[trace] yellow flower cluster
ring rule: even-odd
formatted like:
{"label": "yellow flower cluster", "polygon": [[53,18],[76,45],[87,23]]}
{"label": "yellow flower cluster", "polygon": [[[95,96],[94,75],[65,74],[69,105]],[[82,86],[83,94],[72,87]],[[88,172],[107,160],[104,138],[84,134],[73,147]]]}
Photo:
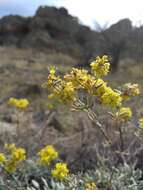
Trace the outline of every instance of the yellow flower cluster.
{"label": "yellow flower cluster", "polygon": [[132,112],[130,108],[128,107],[121,107],[117,113],[116,112],[116,117],[122,121],[124,121],[124,122],[129,120],[132,116]]}
{"label": "yellow flower cluster", "polygon": [[51,68],[49,72],[48,80],[43,84],[43,87],[48,89],[50,92],[49,99],[53,99],[66,104],[74,104],[79,97],[80,97],[81,91],[84,93],[88,94],[88,95],[97,97],[99,101],[102,105],[108,106],[114,108],[118,108],[122,106],[122,104],[123,100],[128,99],[133,96],[139,95],[140,91],[138,85],[139,84],[132,84],[128,83],[123,86],[120,91],[114,90],[110,88],[107,84],[101,77],[107,75],[109,71],[110,65],[108,58],[105,54],[102,58],[98,56],[91,64],[90,63],[91,69],[90,71],[84,69],[72,68],[71,72],[65,74],[63,78],[60,77],[56,75],[56,72],[54,68]]}
{"label": "yellow flower cluster", "polygon": [[69,73],[71,74],[66,74],[64,77],[65,81],[72,82],[72,83],[74,87],[74,89],[79,90],[77,89],[82,89],[88,92],[89,94],[94,95],[100,96],[105,92],[105,88],[107,87],[105,82],[101,79],[95,79],[95,77],[90,74],[89,74],[87,70],[81,69],[73,68],[71,72]]}
{"label": "yellow flower cluster", "polygon": [[38,156],[40,157],[40,161],[39,159],[40,164],[45,165],[49,165],[51,162],[52,161],[56,159],[57,157],[58,159],[58,153],[54,148],[53,146],[49,145],[48,145],[42,149],[38,152]]}
{"label": "yellow flower cluster", "polygon": [[94,86],[92,95],[95,96],[101,97],[107,90],[109,87],[107,87],[107,83],[105,82],[101,79],[97,79],[96,81],[95,79],[95,85]]}
{"label": "yellow flower cluster", "polygon": [[72,82],[73,85],[75,89],[80,89],[80,88],[84,89],[88,89],[87,90],[91,88],[92,88],[93,84],[94,86],[93,82],[94,82],[93,78],[89,73],[88,75],[88,71],[84,69],[81,69],[73,68],[70,73],[65,75],[64,77],[65,81]]}
{"label": "yellow flower cluster", "polygon": [[91,68],[96,77],[102,77],[108,74],[110,66],[109,59],[108,61],[108,56],[104,55],[104,56],[100,58],[99,56],[97,57],[95,61],[94,61],[90,64],[91,66]]}
{"label": "yellow flower cluster", "polygon": [[138,96],[140,93],[139,85],[137,84],[135,84],[127,83],[123,85],[122,90],[122,96],[123,100],[128,100],[132,97],[134,96]]}
{"label": "yellow flower cluster", "polygon": [[102,104],[105,105],[113,107],[118,107],[121,105],[122,99],[121,95],[117,92],[108,87],[106,82],[105,82],[100,78],[98,77],[104,76],[108,73],[109,69],[109,63],[107,55],[102,57],[97,57],[96,60],[91,63],[91,74],[86,70],[84,69],[73,68],[70,73],[66,74],[63,78],[63,79],[58,76],[56,76],[56,71],[52,68],[49,72],[48,80],[43,84],[43,87],[48,89],[51,93],[49,96],[50,99],[54,99],[67,104],[68,103],[73,104],[76,100],[79,92],[82,90],[89,94],[93,96],[97,96]]}
{"label": "yellow flower cluster", "polygon": [[54,68],[50,69],[48,78],[46,82],[44,83],[43,83],[42,87],[44,88],[48,88],[51,92],[51,94],[47,97],[50,99],[58,99],[58,101],[66,103],[72,103],[75,99],[75,90],[72,82],[67,82],[63,80],[58,76],[56,76],[56,72]]}
{"label": "yellow flower cluster", "polygon": [[[48,145],[42,149],[38,152],[38,156],[40,157],[39,162],[41,165],[46,166],[48,165],[49,166],[51,162],[55,160],[57,157],[58,159],[58,153],[54,148],[53,146],[49,145]],[[68,175],[69,171],[67,167],[67,164],[63,163],[56,163],[55,167],[51,172],[52,176],[58,180],[64,180]]]}
{"label": "yellow flower cluster", "polygon": [[8,104],[15,107],[19,109],[24,109],[28,107],[29,103],[30,102],[26,99],[25,98],[23,99],[10,98],[8,102]]}
{"label": "yellow flower cluster", "polygon": [[[46,146],[38,152],[38,156],[40,157],[37,163],[39,163],[43,166],[49,166],[48,169],[49,167],[52,177],[53,177],[58,180],[62,180],[66,179],[69,173],[69,168],[68,170],[67,164],[59,162],[58,164],[57,162],[55,166],[52,170],[49,165],[57,158],[58,158],[58,153],[54,148],[53,146],[49,145],[48,145]],[[5,144],[5,149],[10,153],[7,155],[3,154],[5,153],[0,153],[0,167],[1,165],[3,169],[8,172],[11,173],[15,172],[19,164],[26,159],[26,153],[25,149],[16,147],[16,145],[14,144]]]}
{"label": "yellow flower cluster", "polygon": [[114,108],[115,107],[120,107],[122,102],[122,99],[119,93],[114,91],[109,87],[108,88],[107,87],[105,92],[101,97],[101,101],[103,105],[105,105],[109,106],[109,105]]}
{"label": "yellow flower cluster", "polygon": [[97,190],[97,188],[95,184],[96,183],[87,183],[86,186],[85,190]]}
{"label": "yellow flower cluster", "polygon": [[49,71],[49,74],[46,82],[44,83],[43,83],[42,87],[45,88],[46,88],[50,89],[51,87],[51,91],[57,84],[57,83],[61,82],[61,80],[59,76],[56,76],[56,72],[55,68],[52,67]]}
{"label": "yellow flower cluster", "polygon": [[71,103],[74,102],[75,98],[75,90],[73,84],[70,82],[61,81],[60,85],[53,89],[53,93],[47,97],[49,97],[49,99],[57,99],[61,102],[67,103]]}
{"label": "yellow flower cluster", "polygon": [[25,160],[26,156],[26,153],[24,149],[22,148],[18,148],[14,145],[16,144],[10,144],[5,146],[8,150],[10,153],[10,154],[8,158],[4,155],[6,154],[0,153],[0,164],[3,165],[4,169],[8,172],[12,173],[13,172],[17,169],[18,164],[24,160]]}
{"label": "yellow flower cluster", "polygon": [[69,169],[67,168],[67,164],[63,163],[58,163],[54,166],[56,167],[51,171],[53,172],[51,172],[53,177],[59,180],[63,180],[67,177],[69,173]]}

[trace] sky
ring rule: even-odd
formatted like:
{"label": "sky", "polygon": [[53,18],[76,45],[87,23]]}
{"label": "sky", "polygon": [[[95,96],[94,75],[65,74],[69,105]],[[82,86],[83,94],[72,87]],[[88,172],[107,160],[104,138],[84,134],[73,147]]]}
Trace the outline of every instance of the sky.
{"label": "sky", "polygon": [[96,22],[97,23],[103,27],[103,26],[110,25],[117,22],[119,20],[124,18],[128,18],[131,19],[134,25],[139,25],[143,24],[143,0],[0,0],[0,17],[11,14],[16,14],[25,16],[29,16],[34,15],[35,12],[37,8],[41,5],[47,5],[60,7],[62,6],[66,7],[69,11],[69,13],[79,18],[82,23],[89,26],[94,27]]}

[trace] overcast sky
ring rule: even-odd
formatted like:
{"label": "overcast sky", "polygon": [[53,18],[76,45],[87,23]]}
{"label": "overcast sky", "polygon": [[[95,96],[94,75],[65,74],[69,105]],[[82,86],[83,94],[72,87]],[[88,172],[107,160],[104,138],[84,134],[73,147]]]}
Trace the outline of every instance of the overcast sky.
{"label": "overcast sky", "polygon": [[51,5],[59,7],[62,6],[66,7],[72,15],[77,16],[81,21],[83,23],[87,25],[93,26],[95,21],[102,25],[102,26],[106,24],[110,25],[110,24],[114,23],[123,18],[130,18],[133,22],[133,24],[143,24],[143,0],[0,0],[0,16],[2,16],[10,14],[17,14],[26,16],[33,15],[37,8],[41,5]]}

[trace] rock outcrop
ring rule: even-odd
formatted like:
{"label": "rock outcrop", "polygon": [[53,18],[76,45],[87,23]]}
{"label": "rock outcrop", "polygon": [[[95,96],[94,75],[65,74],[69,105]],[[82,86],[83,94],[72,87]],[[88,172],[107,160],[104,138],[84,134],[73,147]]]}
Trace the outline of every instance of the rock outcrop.
{"label": "rock outcrop", "polygon": [[[59,8],[44,6],[40,6],[33,17],[25,17],[17,16],[9,15],[11,16],[6,16],[0,19],[0,46],[14,46],[22,48],[36,48],[40,50],[61,52],[69,55],[79,59],[83,63],[87,61],[94,56],[102,54],[109,54],[114,58],[113,64],[117,63],[123,51],[130,51],[137,55],[139,50],[139,56],[143,55],[142,49],[142,43],[137,43],[143,41],[143,32],[142,27],[138,28],[133,27],[129,19],[124,19],[104,30],[96,31],[90,29],[89,27],[82,25],[76,17],[71,16],[65,8]],[[133,55],[133,53],[130,54]]]}

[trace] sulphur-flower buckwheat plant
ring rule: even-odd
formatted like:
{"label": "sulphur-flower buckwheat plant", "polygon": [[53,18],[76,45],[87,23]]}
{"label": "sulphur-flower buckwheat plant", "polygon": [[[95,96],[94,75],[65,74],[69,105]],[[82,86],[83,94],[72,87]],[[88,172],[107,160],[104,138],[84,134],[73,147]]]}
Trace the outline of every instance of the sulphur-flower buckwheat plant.
{"label": "sulphur-flower buckwheat plant", "polygon": [[[126,142],[124,138],[126,137],[127,128],[125,126],[131,118],[133,114],[131,108],[124,105],[126,104],[125,100],[128,100],[140,94],[140,90],[138,84],[127,83],[121,87],[114,89],[109,86],[107,81],[104,81],[103,77],[107,75],[109,71],[110,65],[108,56],[104,56],[100,57],[98,56],[95,60],[91,62],[89,70],[84,69],[80,68],[72,68],[70,72],[67,73],[63,76],[57,76],[54,70],[50,71],[49,72],[48,80],[44,83],[44,87],[47,88],[50,93],[49,98],[57,101],[71,107],[72,111],[83,111],[87,114],[93,125],[98,128],[103,136],[105,144],[112,156],[112,159],[116,158],[124,164],[127,154],[128,156],[128,151],[126,148]],[[114,143],[110,136],[111,135],[106,134],[106,130],[103,122],[98,116],[99,114],[97,109],[96,111],[96,105],[102,107],[103,111],[112,116],[113,123],[116,127],[114,133],[115,131],[115,139],[116,137],[119,145],[117,151],[113,147]],[[61,164],[57,164],[54,170],[52,170],[52,176],[58,179],[62,178],[60,174],[62,170],[61,168]],[[96,157],[99,164],[105,171],[104,172],[108,170],[108,163],[102,159],[102,154]],[[111,184],[113,176],[115,171],[111,171],[111,175],[105,189],[111,189]],[[86,188],[86,190],[97,190],[98,185],[89,184]],[[142,120],[140,120],[140,126],[142,126],[143,124]]]}

